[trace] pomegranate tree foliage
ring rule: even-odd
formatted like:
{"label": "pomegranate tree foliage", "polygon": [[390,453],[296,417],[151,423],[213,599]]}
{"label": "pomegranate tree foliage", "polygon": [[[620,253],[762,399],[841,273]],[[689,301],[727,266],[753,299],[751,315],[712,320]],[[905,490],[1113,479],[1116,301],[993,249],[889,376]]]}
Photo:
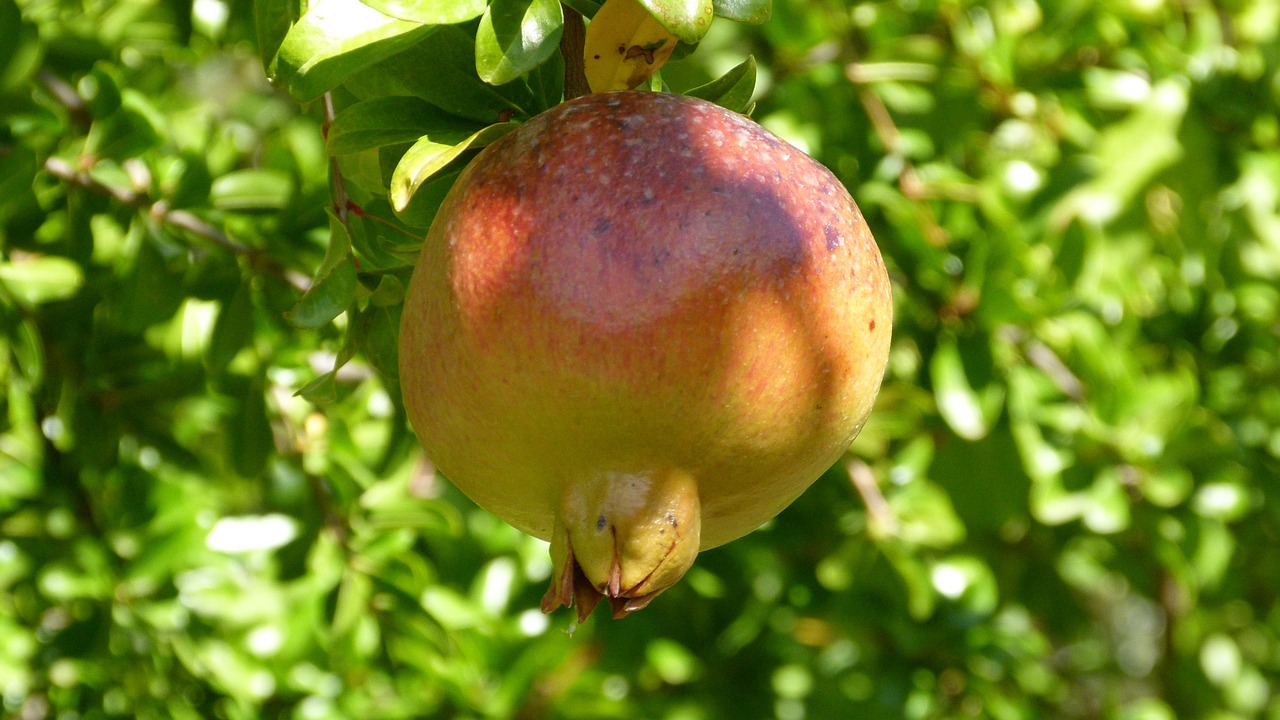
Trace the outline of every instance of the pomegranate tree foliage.
{"label": "pomegranate tree foliage", "polygon": [[[747,111],[833,169],[861,204],[890,264],[897,302],[894,350],[875,416],[843,461],[767,528],[702,556],[686,579],[644,611],[617,623],[596,616],[571,633],[568,616],[536,612],[550,568],[545,547],[472,506],[422,461],[397,399],[394,348],[401,291],[436,204],[477,146],[561,99],[564,7],[544,0],[314,0],[307,11],[295,0],[0,0],[0,683],[0,715],[21,718],[827,718],[1060,717],[1134,719],[1280,717],[1280,280],[1280,17],[1267,0],[1057,2],[725,0],[707,34],[680,26],[686,45],[657,82]],[[645,0],[658,11],[706,4]],[[565,5],[590,17],[597,3],[575,0]]]}

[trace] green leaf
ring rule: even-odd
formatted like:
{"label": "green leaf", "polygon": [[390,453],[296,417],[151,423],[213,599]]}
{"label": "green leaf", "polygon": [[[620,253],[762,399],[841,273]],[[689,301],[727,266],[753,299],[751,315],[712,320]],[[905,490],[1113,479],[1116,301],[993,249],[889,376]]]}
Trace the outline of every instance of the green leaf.
{"label": "green leaf", "polygon": [[[565,68],[563,55],[559,52],[553,52],[547,61],[537,66],[526,78],[529,89],[533,92],[536,103],[530,110],[533,115],[556,106],[563,100],[563,87]],[[512,83],[505,87],[514,87],[521,84]]]}
{"label": "green leaf", "polygon": [[211,375],[218,375],[225,371],[226,367],[239,352],[252,341],[254,325],[254,312],[251,289],[248,283],[242,283],[228,302],[224,303],[218,315],[204,358],[205,366]]}
{"label": "green leaf", "polygon": [[127,270],[121,281],[121,291],[118,296],[118,323],[120,327],[137,332],[172,317],[183,301],[182,283],[177,262],[172,262],[155,242],[143,235],[136,223],[129,233],[137,239],[136,249]]}
{"label": "green leaf", "polygon": [[1188,91],[1178,82],[1171,80],[1160,83],[1154,87],[1145,103],[1123,120],[1108,127],[1094,143],[1093,157],[1098,172],[1094,178],[1077,186],[1063,197],[1052,210],[1052,221],[1055,227],[1064,228],[1076,217],[1091,225],[1105,225],[1117,217],[1157,174],[1175,162],[1183,152],[1177,133],[1188,107]]}
{"label": "green leaf", "polygon": [[337,400],[336,379],[336,370],[326,372],[307,383],[294,394],[318,406],[325,406],[333,403]]}
{"label": "green leaf", "polygon": [[255,376],[247,385],[246,391],[242,394],[238,413],[227,418],[232,428],[228,433],[232,442],[231,447],[233,466],[238,474],[245,477],[259,477],[263,472],[274,448],[274,442],[266,407],[266,385],[263,376]]}
{"label": "green leaf", "polygon": [[19,212],[21,207],[31,196],[31,191],[38,169],[35,153],[23,145],[0,146],[0,224],[11,214]]}
{"label": "green leaf", "polygon": [[463,138],[456,133],[442,133],[437,138],[423,137],[407,151],[393,173],[390,191],[390,197],[394,208],[398,211],[404,210],[419,187],[440,172],[467,150],[486,146],[518,127],[518,123],[506,122],[490,126]]}
{"label": "green leaf", "polygon": [[890,494],[887,501],[897,522],[895,538],[910,545],[935,548],[947,548],[963,540],[965,536],[965,527],[955,511],[947,493],[937,485],[926,480],[918,479],[910,482]]}
{"label": "green leaf", "polygon": [[[422,184],[414,193],[407,207],[402,210],[395,210],[395,216],[406,224],[420,228],[429,228],[435,217],[443,200],[460,174],[460,170],[439,174]],[[421,236],[415,242],[394,242],[387,240],[380,242],[384,249],[402,259],[412,262],[421,248]]]}
{"label": "green leaf", "polygon": [[279,49],[290,28],[296,19],[293,14],[298,4],[295,0],[256,0],[253,4],[257,44],[264,69],[270,70]]}
{"label": "green leaf", "polygon": [[979,557],[968,555],[959,555],[945,558],[933,564],[929,574],[934,590],[943,598],[959,606],[962,611],[977,616],[985,616],[995,611],[999,601],[998,585],[990,566]]}
{"label": "green leaf", "polygon": [[294,192],[294,183],[292,177],[285,171],[271,168],[236,170],[219,177],[213,181],[210,192],[211,200],[215,208],[226,210],[276,210],[285,206]]}
{"label": "green leaf", "polygon": [[[490,124],[515,113],[528,117],[536,113],[540,104],[526,84],[514,82],[498,87],[486,83],[477,74],[475,37],[461,26],[438,26],[428,42],[422,42],[377,63],[351,77],[344,85],[357,97],[364,100],[394,95],[419,97],[451,114]],[[423,72],[423,68],[431,68],[430,72]]]}
{"label": "green leaf", "polygon": [[21,10],[12,0],[0,0],[0,91],[12,89],[27,81],[40,67],[43,49],[35,26],[23,21]]}
{"label": "green leaf", "polygon": [[158,131],[144,112],[125,106],[93,123],[85,143],[85,154],[101,158],[109,158],[121,160],[138,156],[159,143],[160,137]]}
{"label": "green leaf", "polygon": [[79,264],[65,258],[54,256],[40,256],[0,263],[0,285],[4,286],[5,290],[26,305],[33,306],[68,298],[76,294],[85,280]]}
{"label": "green leaf", "polygon": [[966,342],[963,353],[959,340],[947,333],[940,338],[931,362],[931,377],[939,413],[958,436],[970,440],[977,440],[985,437],[998,417],[1004,398],[1003,385],[989,381],[983,385],[975,381],[977,373],[973,366],[985,362],[989,366],[989,357],[979,357],[981,346]]}
{"label": "green leaf", "polygon": [[433,25],[456,24],[479,17],[485,10],[486,0],[360,0],[365,4],[388,16],[403,20]]}
{"label": "green leaf", "polygon": [[352,325],[354,341],[361,352],[388,385],[394,387],[398,382],[398,342],[400,321],[405,291],[403,283],[394,275],[384,275],[370,299],[369,306],[360,312]]}
{"label": "green leaf", "polygon": [[327,140],[327,151],[332,155],[344,154],[416,140],[422,136],[448,132],[470,133],[477,129],[476,123],[447,113],[419,98],[403,96],[390,96],[357,103],[340,111],[330,128]]}
{"label": "green leaf", "polygon": [[476,67],[481,78],[492,85],[504,85],[531,71],[557,51],[563,30],[563,14],[558,0],[493,0],[482,19],[476,35]]}
{"label": "green leaf", "polygon": [[746,60],[711,82],[694,88],[685,93],[686,95],[711,101],[735,112],[744,113],[751,104],[757,76],[757,67],[753,56],[749,56]]}
{"label": "green leaf", "polygon": [[599,9],[602,3],[594,0],[565,0],[562,4],[575,10],[585,18],[591,19]]}
{"label": "green leaf", "polygon": [[769,20],[772,13],[772,0],[713,0],[714,12],[716,16],[740,22],[751,24],[761,24]]}
{"label": "green leaf", "polygon": [[641,4],[655,17],[662,26],[686,43],[696,43],[707,33],[714,16],[713,0],[640,0]]}
{"label": "green leaf", "polygon": [[160,176],[160,186],[166,197],[170,206],[175,208],[204,206],[208,202],[212,189],[213,179],[203,155],[192,152],[179,157],[175,156],[164,174]]}
{"label": "green leaf", "polygon": [[356,0],[326,0],[320,3],[313,3],[307,13],[289,31],[282,43],[271,69],[272,76],[286,87],[299,102],[310,102],[340,84],[354,73],[419,42],[437,27],[398,19],[383,14]]}
{"label": "green leaf", "polygon": [[[29,317],[18,323],[14,336],[9,337],[10,349],[17,364],[17,370],[27,381],[30,387],[35,388],[41,385],[45,376],[45,353],[38,325]],[[10,395],[10,402],[13,401],[14,390]]]}
{"label": "green leaf", "polygon": [[350,238],[345,226],[331,209],[327,211],[329,216],[330,242],[324,259],[313,280],[312,285],[293,308],[286,313],[286,318],[295,326],[307,328],[318,328],[330,322],[354,302],[358,284],[351,249]]}
{"label": "green leaf", "polygon": [[96,67],[82,77],[77,85],[77,91],[84,100],[93,118],[104,118],[119,109],[122,101],[119,87],[113,77],[100,67]]}

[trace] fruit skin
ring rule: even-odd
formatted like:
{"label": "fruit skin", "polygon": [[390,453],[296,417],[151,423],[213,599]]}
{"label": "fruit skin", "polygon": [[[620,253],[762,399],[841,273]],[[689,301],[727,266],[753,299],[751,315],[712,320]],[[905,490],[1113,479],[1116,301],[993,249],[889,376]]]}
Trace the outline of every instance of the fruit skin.
{"label": "fruit skin", "polygon": [[487,148],[470,163],[444,201],[425,243],[408,291],[401,328],[400,373],[409,418],[435,465],[475,502],[526,533],[551,541],[555,571],[543,610],[578,600],[580,617],[603,595],[619,615],[642,605],[681,577],[697,553],[746,534],[781,511],[844,453],[870,413],[886,364],[892,324],[891,289],[882,258],[852,197],[826,168],[748,119],[701,100],[659,93],[623,92],[587,95],[549,110]]}

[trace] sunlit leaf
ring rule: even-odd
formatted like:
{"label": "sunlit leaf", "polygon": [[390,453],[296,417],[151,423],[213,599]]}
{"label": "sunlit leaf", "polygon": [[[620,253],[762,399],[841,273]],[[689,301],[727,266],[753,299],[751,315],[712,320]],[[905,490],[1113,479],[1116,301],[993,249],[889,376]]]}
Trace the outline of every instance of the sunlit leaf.
{"label": "sunlit leaf", "polygon": [[1003,387],[993,381],[975,388],[975,382],[971,379],[973,362],[979,359],[976,352],[971,352],[968,359],[961,353],[960,345],[954,337],[947,335],[942,337],[934,353],[931,364],[931,376],[939,412],[958,435],[969,440],[977,440],[985,436],[998,417],[1004,397]]}
{"label": "sunlit leaf", "polygon": [[382,59],[390,56],[420,41],[434,30],[436,26],[398,19],[381,13],[358,0],[326,0],[313,5],[289,30],[282,42],[271,68],[273,77],[281,83],[301,102],[311,101],[335,87],[356,72]]}
{"label": "sunlit leaf", "polygon": [[506,122],[493,125],[468,135],[458,132],[445,132],[433,137],[423,137],[407,151],[397,166],[392,177],[390,195],[393,205],[397,211],[403,211],[419,188],[426,182],[434,177],[467,150],[480,148],[493,142],[517,127],[516,123]]}
{"label": "sunlit leaf", "polygon": [[54,256],[41,256],[0,263],[0,282],[8,292],[30,306],[67,298],[78,292],[83,282],[83,272],[79,265],[65,258]]}
{"label": "sunlit leaf", "polygon": [[709,29],[714,15],[713,0],[638,0],[662,26],[686,43],[697,43]]}
{"label": "sunlit leaf", "polygon": [[676,47],[677,37],[660,23],[639,0],[607,0],[586,30],[584,54],[586,78],[593,93],[635,89],[645,82],[665,64]]}
{"label": "sunlit leaf", "polygon": [[482,19],[476,35],[476,67],[481,78],[492,85],[504,85],[528,73],[551,57],[558,49],[563,27],[563,16],[558,0],[492,0]]}
{"label": "sunlit leaf", "polygon": [[739,113],[745,113],[750,106],[756,83],[756,63],[751,55],[746,60],[713,81],[689,90],[686,95],[705,99]]}
{"label": "sunlit leaf", "polygon": [[359,0],[367,5],[390,17],[431,25],[460,23],[480,16],[485,10],[486,0]]}
{"label": "sunlit leaf", "polygon": [[760,24],[768,21],[772,13],[772,0],[713,0],[714,11],[716,16],[728,19],[751,24]]}

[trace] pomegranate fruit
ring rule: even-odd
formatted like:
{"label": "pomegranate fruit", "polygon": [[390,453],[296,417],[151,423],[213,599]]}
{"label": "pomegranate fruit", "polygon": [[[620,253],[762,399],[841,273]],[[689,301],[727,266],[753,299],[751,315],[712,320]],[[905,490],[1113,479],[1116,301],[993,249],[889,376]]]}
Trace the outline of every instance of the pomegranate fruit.
{"label": "pomegranate fruit", "polygon": [[826,168],[755,123],[709,102],[657,92],[590,94],[550,109],[482,151],[461,174],[434,220],[408,289],[401,330],[400,374],[410,421],[436,467],[475,502],[526,533],[550,541],[554,570],[543,611],[577,602],[580,620],[605,597],[617,616],[643,606],[685,574],[699,551],[739,538],[779,513],[845,452],[871,411],[885,368],[893,319],[890,285],[880,253],[852,197]]}

